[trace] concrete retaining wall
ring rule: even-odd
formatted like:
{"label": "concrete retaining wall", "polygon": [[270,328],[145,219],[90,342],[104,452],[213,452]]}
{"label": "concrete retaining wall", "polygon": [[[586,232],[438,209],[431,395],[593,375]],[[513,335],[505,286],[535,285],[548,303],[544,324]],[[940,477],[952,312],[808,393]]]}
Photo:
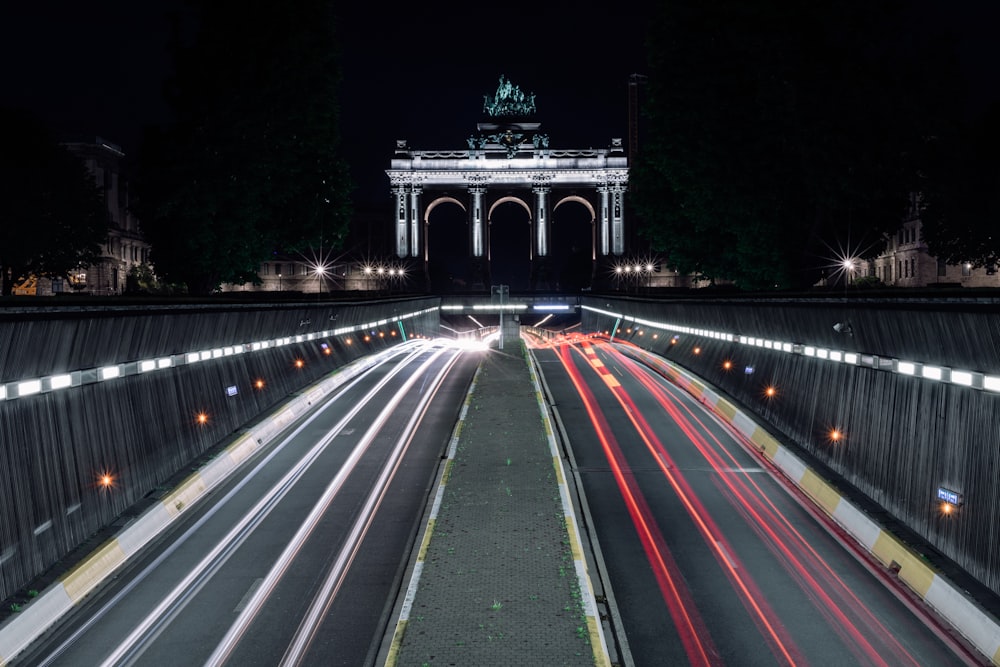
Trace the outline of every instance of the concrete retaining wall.
{"label": "concrete retaining wall", "polygon": [[[922,558],[957,577],[968,572],[967,590],[987,596],[1000,592],[1000,453],[1000,392],[930,378],[963,378],[962,368],[975,383],[995,385],[992,374],[1000,374],[1000,318],[996,305],[983,303],[885,302],[674,301],[650,301],[585,298],[583,330],[615,331],[615,340],[626,340],[658,354],[701,377],[773,430],[788,447],[804,456],[841,493],[852,497],[882,525],[886,525],[902,542],[915,544]],[[943,514],[937,495],[939,487],[959,493],[964,503],[952,514]],[[835,332],[834,323],[850,323],[852,334]],[[916,362],[911,369],[899,360]],[[773,386],[773,397],[764,391]]]}
{"label": "concrete retaining wall", "polygon": [[[411,335],[438,335],[439,321],[435,298],[368,304],[311,303],[193,307],[80,308],[72,311],[10,310],[0,312],[0,434],[0,544],[0,599],[10,599],[93,534],[116,521],[125,522],[135,508],[156,498],[162,483],[186,470],[195,470],[208,463],[205,454],[221,444],[238,439],[259,417],[353,360],[383,350]],[[104,472],[112,476],[111,488],[99,483]],[[101,379],[109,368],[121,376]],[[143,373],[140,366],[145,359],[150,370]]]}

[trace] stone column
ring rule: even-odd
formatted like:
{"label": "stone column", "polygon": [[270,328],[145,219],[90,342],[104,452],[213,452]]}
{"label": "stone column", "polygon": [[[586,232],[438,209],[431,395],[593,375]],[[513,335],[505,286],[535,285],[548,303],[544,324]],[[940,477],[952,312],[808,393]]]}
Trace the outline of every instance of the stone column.
{"label": "stone column", "polygon": [[418,184],[412,184],[410,194],[409,226],[410,232],[410,248],[409,253],[410,257],[421,257],[421,249],[420,244],[421,240],[420,227],[421,216],[420,199],[421,189]]}
{"label": "stone column", "polygon": [[548,194],[550,190],[547,184],[549,179],[542,177],[535,177],[533,189],[535,206],[534,217],[535,233],[534,254],[538,257],[544,257],[549,255],[550,222],[548,212]]}
{"label": "stone column", "polygon": [[392,185],[391,191],[396,200],[395,211],[396,209],[395,236],[396,255],[400,258],[407,257],[409,250],[409,245],[408,232],[409,222],[408,218],[409,212],[407,198],[406,185],[402,182],[397,182]]}
{"label": "stone column", "polygon": [[607,184],[603,184],[597,188],[601,198],[598,235],[599,237],[599,255],[606,256],[611,253],[610,242],[610,217],[609,188]]}
{"label": "stone column", "polygon": [[485,182],[478,181],[469,185],[470,201],[470,253],[472,257],[484,257],[485,238],[484,219],[485,214],[484,207],[484,196],[486,192]]}
{"label": "stone column", "polygon": [[624,236],[624,199],[625,185],[621,183],[611,185],[612,207],[611,227],[612,245],[611,251],[614,255],[623,255],[625,243]]}

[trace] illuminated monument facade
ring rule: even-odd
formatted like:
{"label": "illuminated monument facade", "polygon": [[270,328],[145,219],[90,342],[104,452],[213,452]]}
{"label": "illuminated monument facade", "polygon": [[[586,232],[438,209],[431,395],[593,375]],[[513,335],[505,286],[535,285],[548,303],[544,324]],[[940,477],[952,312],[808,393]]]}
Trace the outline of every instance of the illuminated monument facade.
{"label": "illuminated monument facade", "polygon": [[472,284],[490,285],[490,232],[493,212],[502,204],[513,202],[525,210],[530,224],[530,256],[533,288],[552,254],[552,213],[560,206],[572,201],[584,205],[591,215],[591,264],[625,253],[625,224],[624,197],[628,180],[628,165],[621,139],[613,139],[609,149],[559,150],[550,148],[548,135],[541,132],[540,123],[531,121],[536,112],[534,94],[527,95],[502,76],[494,96],[484,95],[483,118],[464,150],[442,151],[412,151],[405,140],[398,140],[388,175],[395,200],[394,238],[397,257],[427,266],[429,217],[435,207],[446,203],[459,205],[465,212],[468,230],[468,253]]}

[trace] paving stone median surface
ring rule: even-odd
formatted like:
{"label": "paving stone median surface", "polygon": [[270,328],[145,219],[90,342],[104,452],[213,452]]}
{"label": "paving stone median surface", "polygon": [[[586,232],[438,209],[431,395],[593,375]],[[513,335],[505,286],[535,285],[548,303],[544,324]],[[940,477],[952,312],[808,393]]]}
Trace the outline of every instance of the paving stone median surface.
{"label": "paving stone median surface", "polygon": [[402,666],[475,665],[607,665],[607,652],[594,627],[592,598],[585,572],[581,575],[575,524],[567,528],[567,515],[560,489],[562,476],[522,342],[516,341],[485,353],[451,445],[450,454],[410,583],[411,589],[385,664]]}

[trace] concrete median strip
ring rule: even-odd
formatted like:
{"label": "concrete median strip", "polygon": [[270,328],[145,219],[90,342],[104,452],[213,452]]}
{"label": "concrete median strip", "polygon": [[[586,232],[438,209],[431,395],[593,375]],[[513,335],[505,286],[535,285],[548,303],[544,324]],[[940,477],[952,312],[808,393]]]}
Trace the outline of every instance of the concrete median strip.
{"label": "concrete median strip", "polygon": [[342,385],[398,351],[393,348],[369,357],[365,357],[348,364],[281,406],[275,414],[263,420],[239,437],[205,467],[189,476],[175,489],[133,521],[118,534],[102,545],[0,627],[0,667],[4,667],[153,539],[209,491],[224,480],[255,452],[266,445],[287,426],[311,409],[312,405]]}
{"label": "concrete median strip", "polygon": [[1000,666],[1000,622],[988,614],[953,584],[924,561],[919,553],[913,551],[851,503],[792,452],[783,446],[735,406],[704,387],[702,383],[682,369],[659,357],[631,347],[619,347],[623,352],[637,357],[686,390],[701,402],[713,408],[715,414],[744,436],[827,514],[882,564],[896,573],[901,581],[931,607],[995,665]]}

